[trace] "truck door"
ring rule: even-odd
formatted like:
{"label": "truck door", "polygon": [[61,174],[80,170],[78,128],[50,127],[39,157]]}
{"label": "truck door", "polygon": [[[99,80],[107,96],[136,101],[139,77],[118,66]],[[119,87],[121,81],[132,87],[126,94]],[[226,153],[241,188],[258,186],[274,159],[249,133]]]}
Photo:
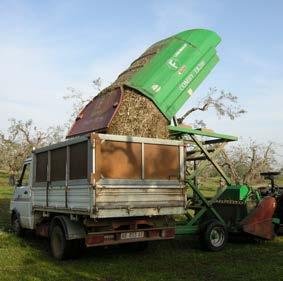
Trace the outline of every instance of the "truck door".
{"label": "truck door", "polygon": [[23,167],[21,175],[16,185],[14,195],[11,204],[11,209],[17,211],[20,217],[20,222],[22,227],[24,228],[28,228],[33,229],[32,213],[31,190],[31,184],[32,180],[31,173],[31,162],[25,162],[24,166]]}

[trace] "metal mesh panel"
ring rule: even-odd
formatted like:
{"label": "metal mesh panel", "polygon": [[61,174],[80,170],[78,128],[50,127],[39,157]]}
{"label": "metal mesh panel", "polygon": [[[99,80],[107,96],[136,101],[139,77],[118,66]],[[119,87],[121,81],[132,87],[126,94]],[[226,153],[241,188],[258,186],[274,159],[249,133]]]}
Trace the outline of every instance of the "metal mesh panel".
{"label": "metal mesh panel", "polygon": [[144,148],[145,166],[145,179],[155,179],[174,180],[178,179],[180,171],[179,164],[179,147],[175,146],[165,145],[145,144]]}
{"label": "metal mesh panel", "polygon": [[101,174],[104,178],[115,179],[140,179],[142,171],[141,166],[142,163],[141,158],[141,144],[139,143],[122,142],[114,141],[104,141],[101,146],[101,159],[97,160],[101,162]]}
{"label": "metal mesh panel", "polygon": [[51,151],[51,167],[50,180],[53,181],[60,181],[65,180],[66,176],[66,147],[61,147],[63,148],[56,149]]}
{"label": "metal mesh panel", "polygon": [[75,144],[74,144],[70,146],[70,180],[80,179],[84,179],[87,178],[87,173],[88,153],[88,143],[87,141],[79,143]]}
{"label": "metal mesh panel", "polygon": [[36,182],[43,182],[47,181],[47,174],[48,156],[48,152],[41,152],[43,153],[38,153],[36,156]]}

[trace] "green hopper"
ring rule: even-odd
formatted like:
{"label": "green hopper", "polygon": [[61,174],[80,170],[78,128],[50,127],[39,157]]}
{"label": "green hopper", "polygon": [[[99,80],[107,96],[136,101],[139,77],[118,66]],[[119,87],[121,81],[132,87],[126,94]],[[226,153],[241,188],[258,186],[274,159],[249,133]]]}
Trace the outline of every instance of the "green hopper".
{"label": "green hopper", "polygon": [[216,64],[219,60],[215,49],[221,39],[215,32],[203,29],[195,29],[182,32],[159,42],[158,42],[148,49],[160,49],[150,60],[124,84],[139,91],[152,100],[169,121],[176,114]]}

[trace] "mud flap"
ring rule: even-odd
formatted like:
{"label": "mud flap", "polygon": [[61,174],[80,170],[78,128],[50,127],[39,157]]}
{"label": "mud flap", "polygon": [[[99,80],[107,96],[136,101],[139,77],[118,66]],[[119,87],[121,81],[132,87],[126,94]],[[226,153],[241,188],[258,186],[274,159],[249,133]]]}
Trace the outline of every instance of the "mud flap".
{"label": "mud flap", "polygon": [[275,235],[274,231],[274,227],[272,222],[274,211],[275,213],[276,206],[276,202],[275,198],[269,196],[262,199],[256,208],[245,218],[240,222],[240,225],[242,225],[243,231],[250,234],[269,240],[273,239]]}

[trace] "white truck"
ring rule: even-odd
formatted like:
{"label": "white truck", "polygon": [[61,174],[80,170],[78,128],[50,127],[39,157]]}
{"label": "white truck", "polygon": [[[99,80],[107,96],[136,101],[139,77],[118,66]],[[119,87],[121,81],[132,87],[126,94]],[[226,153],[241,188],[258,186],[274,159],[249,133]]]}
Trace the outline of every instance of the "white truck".
{"label": "white truck", "polygon": [[149,240],[173,239],[175,235],[175,229],[171,215],[184,214],[186,205],[186,194],[184,180],[184,168],[185,162],[183,141],[155,139],[92,133],[86,136],[77,137],[69,140],[33,151],[32,157],[25,161],[10,206],[12,227],[15,232],[20,235],[27,229],[34,230],[38,235],[49,237],[52,254],[56,259],[63,259],[78,254],[82,247],[100,246],[124,243],[140,248],[144,247]]}

